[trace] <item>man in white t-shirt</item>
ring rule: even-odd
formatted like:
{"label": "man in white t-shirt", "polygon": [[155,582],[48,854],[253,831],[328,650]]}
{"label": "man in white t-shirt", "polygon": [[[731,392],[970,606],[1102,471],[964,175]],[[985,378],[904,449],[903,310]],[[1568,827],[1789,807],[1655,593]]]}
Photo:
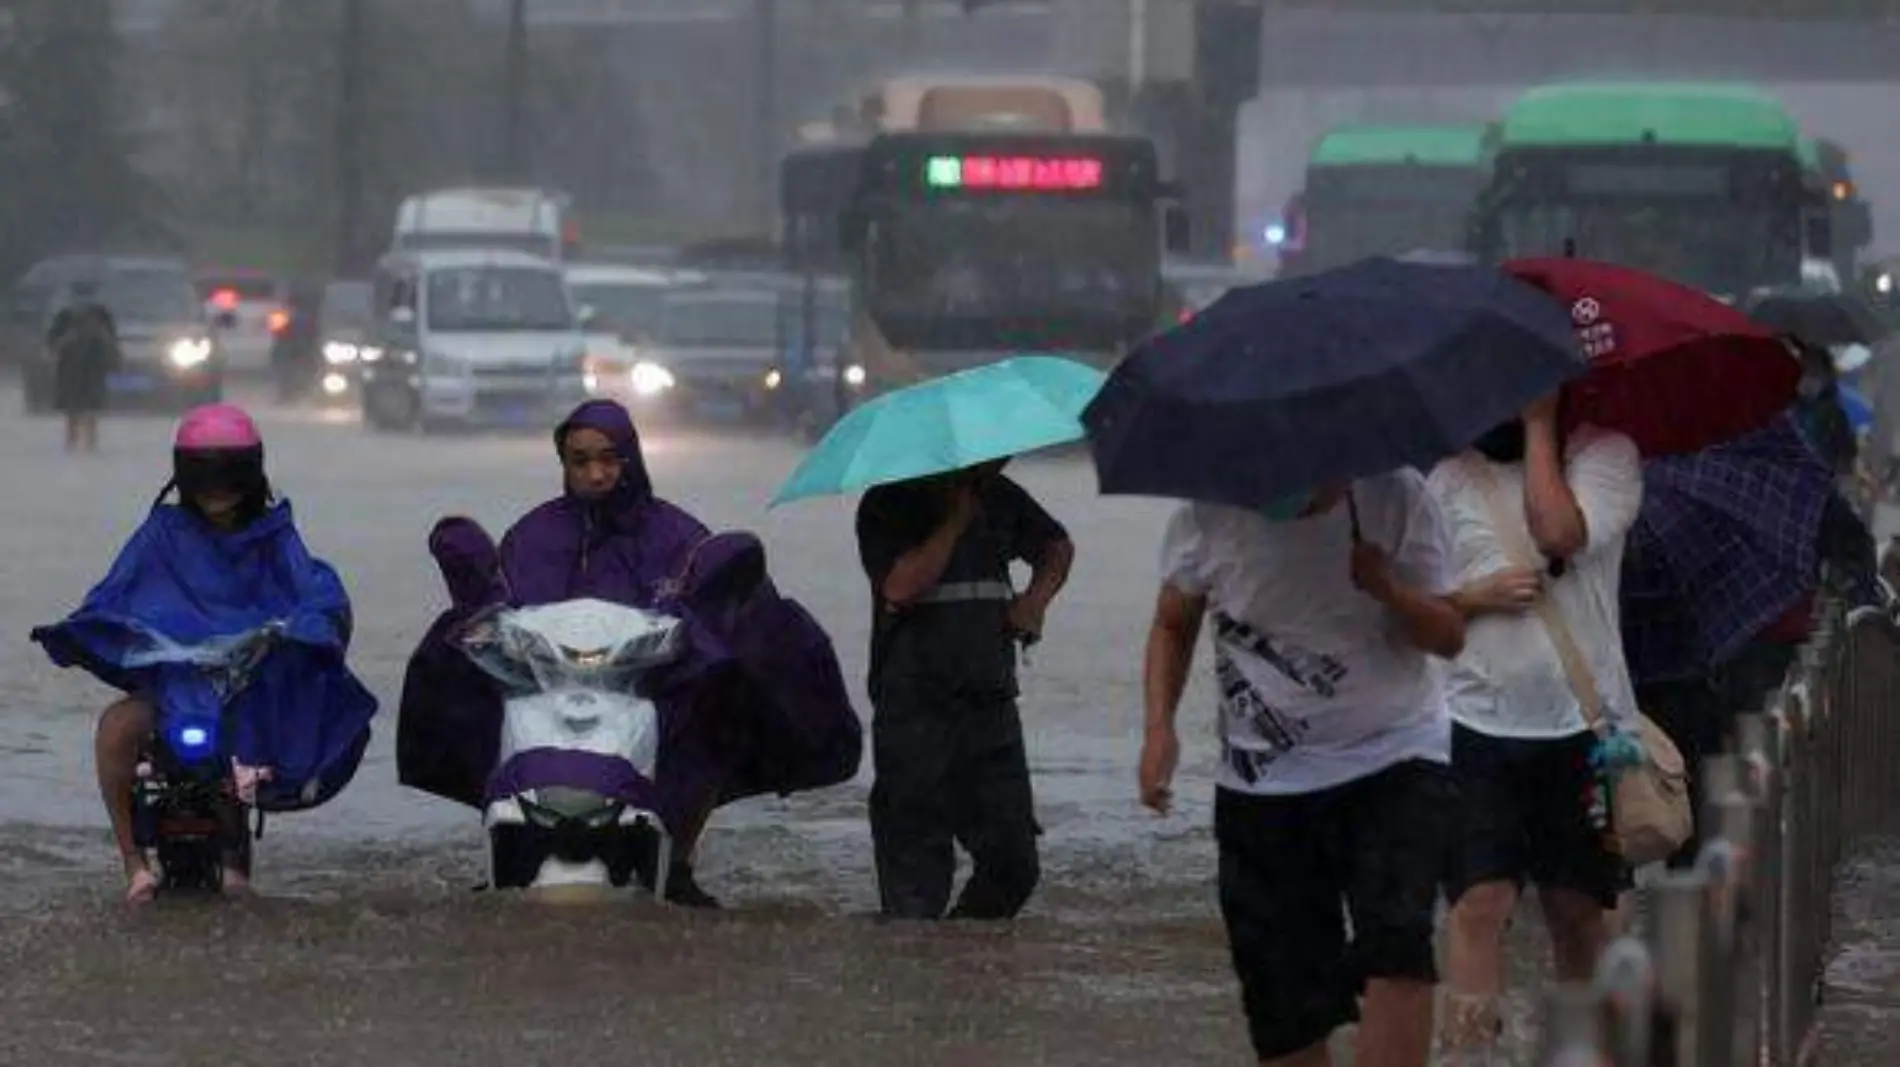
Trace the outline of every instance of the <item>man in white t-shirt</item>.
{"label": "man in white t-shirt", "polygon": [[[1454,726],[1453,765],[1462,807],[1445,885],[1452,905],[1445,976],[1451,998],[1444,1036],[1447,1051],[1467,1057],[1452,1063],[1485,1063],[1501,1030],[1502,938],[1525,883],[1536,885],[1550,932],[1559,981],[1588,981],[1607,935],[1605,916],[1630,883],[1628,868],[1609,845],[1592,797],[1599,780],[1589,763],[1597,741],[1549,632],[1532,608],[1546,596],[1561,614],[1599,695],[1598,715],[1610,729],[1632,725],[1636,707],[1620,634],[1618,587],[1625,539],[1643,498],[1640,462],[1634,443],[1621,435],[1588,426],[1560,435],[1554,396],[1486,435],[1473,450],[1440,464],[1427,483],[1452,528],[1459,586],[1455,599],[1469,622],[1468,640],[1449,677],[1449,697]],[[1513,566],[1512,544],[1535,551],[1534,567]]]}
{"label": "man in white t-shirt", "polygon": [[[1139,777],[1143,803],[1165,813],[1179,750],[1174,720],[1204,616],[1213,618],[1221,746],[1215,814],[1221,905],[1255,1050],[1263,1066],[1304,1067],[1327,1064],[1326,1039],[1359,1016],[1357,997],[1365,993],[1359,1067],[1425,1067],[1431,1043],[1434,909],[1456,803],[1448,771],[1450,729],[1440,678],[1427,656],[1455,657],[1463,643],[1464,619],[1448,597],[1454,586],[1447,531],[1418,473],[1407,470],[1320,490],[1259,513],[1204,503],[1185,504],[1169,525],[1163,550],[1163,582],[1145,656],[1146,730]],[[1352,916],[1350,946],[1342,913]]]}

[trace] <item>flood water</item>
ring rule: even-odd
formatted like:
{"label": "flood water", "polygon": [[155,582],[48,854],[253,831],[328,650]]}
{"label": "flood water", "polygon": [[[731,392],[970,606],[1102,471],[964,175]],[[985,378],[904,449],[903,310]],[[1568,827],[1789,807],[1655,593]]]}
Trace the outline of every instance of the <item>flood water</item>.
{"label": "flood water", "polygon": [[[742,803],[717,815],[700,854],[701,882],[729,905],[723,914],[691,913],[632,898],[568,907],[473,890],[485,873],[475,815],[402,788],[393,780],[393,719],[404,660],[444,600],[423,540],[441,514],[468,513],[495,531],[557,487],[549,439],[424,439],[372,435],[345,421],[266,411],[269,465],[314,550],[338,565],[356,600],[355,667],[385,704],[377,739],[353,786],[321,811],[270,821],[258,852],[258,898],[126,907],[91,777],[90,728],[110,692],[80,673],[55,671],[25,638],[31,625],[61,617],[100,574],[167,474],[169,422],[137,419],[109,422],[104,456],[68,460],[49,421],[0,420],[0,476],[29,507],[0,526],[0,586],[10,639],[0,650],[0,918],[0,1063],[511,1065],[616,1060],[656,1064],[1053,1065],[1244,1063],[1251,1060],[1213,895],[1211,690],[1200,671],[1183,707],[1184,765],[1175,815],[1156,819],[1134,803],[1140,716],[1138,653],[1151,606],[1163,505],[1098,499],[1085,458],[1062,456],[1020,463],[1014,473],[1073,529],[1080,549],[1075,575],[1024,678],[1024,711],[1045,838],[1045,883],[1022,921],[995,928],[878,923],[865,811],[869,758],[856,783],[809,796]],[[658,489],[717,527],[755,527],[766,539],[776,580],[831,629],[850,677],[862,679],[869,608],[850,537],[851,501],[815,501],[765,513],[761,506],[798,457],[796,446],[765,437],[650,431],[649,460]],[[1513,1046],[1527,1048],[1531,997],[1545,947],[1534,920],[1514,933]]]}

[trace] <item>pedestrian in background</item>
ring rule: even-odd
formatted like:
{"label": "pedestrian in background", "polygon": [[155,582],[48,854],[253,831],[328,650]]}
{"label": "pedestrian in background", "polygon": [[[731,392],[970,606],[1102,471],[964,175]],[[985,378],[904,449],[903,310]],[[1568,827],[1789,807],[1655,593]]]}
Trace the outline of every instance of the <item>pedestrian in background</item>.
{"label": "pedestrian in background", "polygon": [[98,285],[90,280],[80,280],[70,285],[68,300],[53,317],[45,339],[54,362],[54,405],[66,418],[66,448],[69,453],[98,451],[98,415],[106,406],[109,376],[121,361],[116,325],[110,313],[98,300]]}

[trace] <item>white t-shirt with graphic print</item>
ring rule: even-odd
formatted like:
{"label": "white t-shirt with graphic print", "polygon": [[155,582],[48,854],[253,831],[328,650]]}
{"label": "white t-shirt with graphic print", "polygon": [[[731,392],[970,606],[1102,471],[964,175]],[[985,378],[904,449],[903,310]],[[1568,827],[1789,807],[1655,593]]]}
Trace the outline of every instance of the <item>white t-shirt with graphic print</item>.
{"label": "white t-shirt with graphic print", "polygon": [[[1640,459],[1635,445],[1623,435],[1584,425],[1571,435],[1566,446],[1565,475],[1585,522],[1586,547],[1566,565],[1564,576],[1547,582],[1547,593],[1563,616],[1613,723],[1627,721],[1637,707],[1623,652],[1620,622],[1619,587],[1626,535],[1638,515],[1643,493]],[[1531,739],[1567,738],[1588,728],[1556,648],[1536,613],[1489,615],[1470,621],[1465,649],[1451,669],[1448,697],[1457,723],[1491,736]],[[1458,582],[1463,585],[1511,566],[1486,502],[1485,481],[1475,471],[1489,470],[1519,544],[1532,544],[1523,507],[1523,464],[1496,464],[1468,452],[1438,465],[1428,480],[1429,489],[1452,526]]]}
{"label": "white t-shirt with graphic print", "polygon": [[[1199,502],[1183,505],[1168,525],[1162,552],[1163,581],[1188,595],[1206,598],[1220,687],[1221,787],[1254,794],[1280,795],[1316,792],[1362,778],[1411,758],[1449,762],[1450,727],[1441,682],[1443,671],[1403,637],[1387,609],[1351,584],[1351,510],[1345,500],[1324,514],[1278,523],[1246,510]],[[1419,473],[1404,471],[1359,480],[1352,491],[1364,538],[1386,550],[1397,578],[1428,593],[1443,595],[1455,588],[1449,534]]]}

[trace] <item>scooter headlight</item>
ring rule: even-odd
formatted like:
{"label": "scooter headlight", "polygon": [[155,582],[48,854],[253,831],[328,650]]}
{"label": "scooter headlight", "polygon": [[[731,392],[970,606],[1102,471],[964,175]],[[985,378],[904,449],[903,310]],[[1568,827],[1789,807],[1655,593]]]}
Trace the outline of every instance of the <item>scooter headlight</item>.
{"label": "scooter headlight", "polygon": [[323,355],[326,362],[333,366],[347,365],[357,362],[362,355],[362,351],[358,345],[343,342],[326,342],[323,347]]}
{"label": "scooter headlight", "polygon": [[846,367],[843,373],[845,383],[852,388],[862,387],[867,382],[867,373],[865,368],[858,364],[853,364]]}

